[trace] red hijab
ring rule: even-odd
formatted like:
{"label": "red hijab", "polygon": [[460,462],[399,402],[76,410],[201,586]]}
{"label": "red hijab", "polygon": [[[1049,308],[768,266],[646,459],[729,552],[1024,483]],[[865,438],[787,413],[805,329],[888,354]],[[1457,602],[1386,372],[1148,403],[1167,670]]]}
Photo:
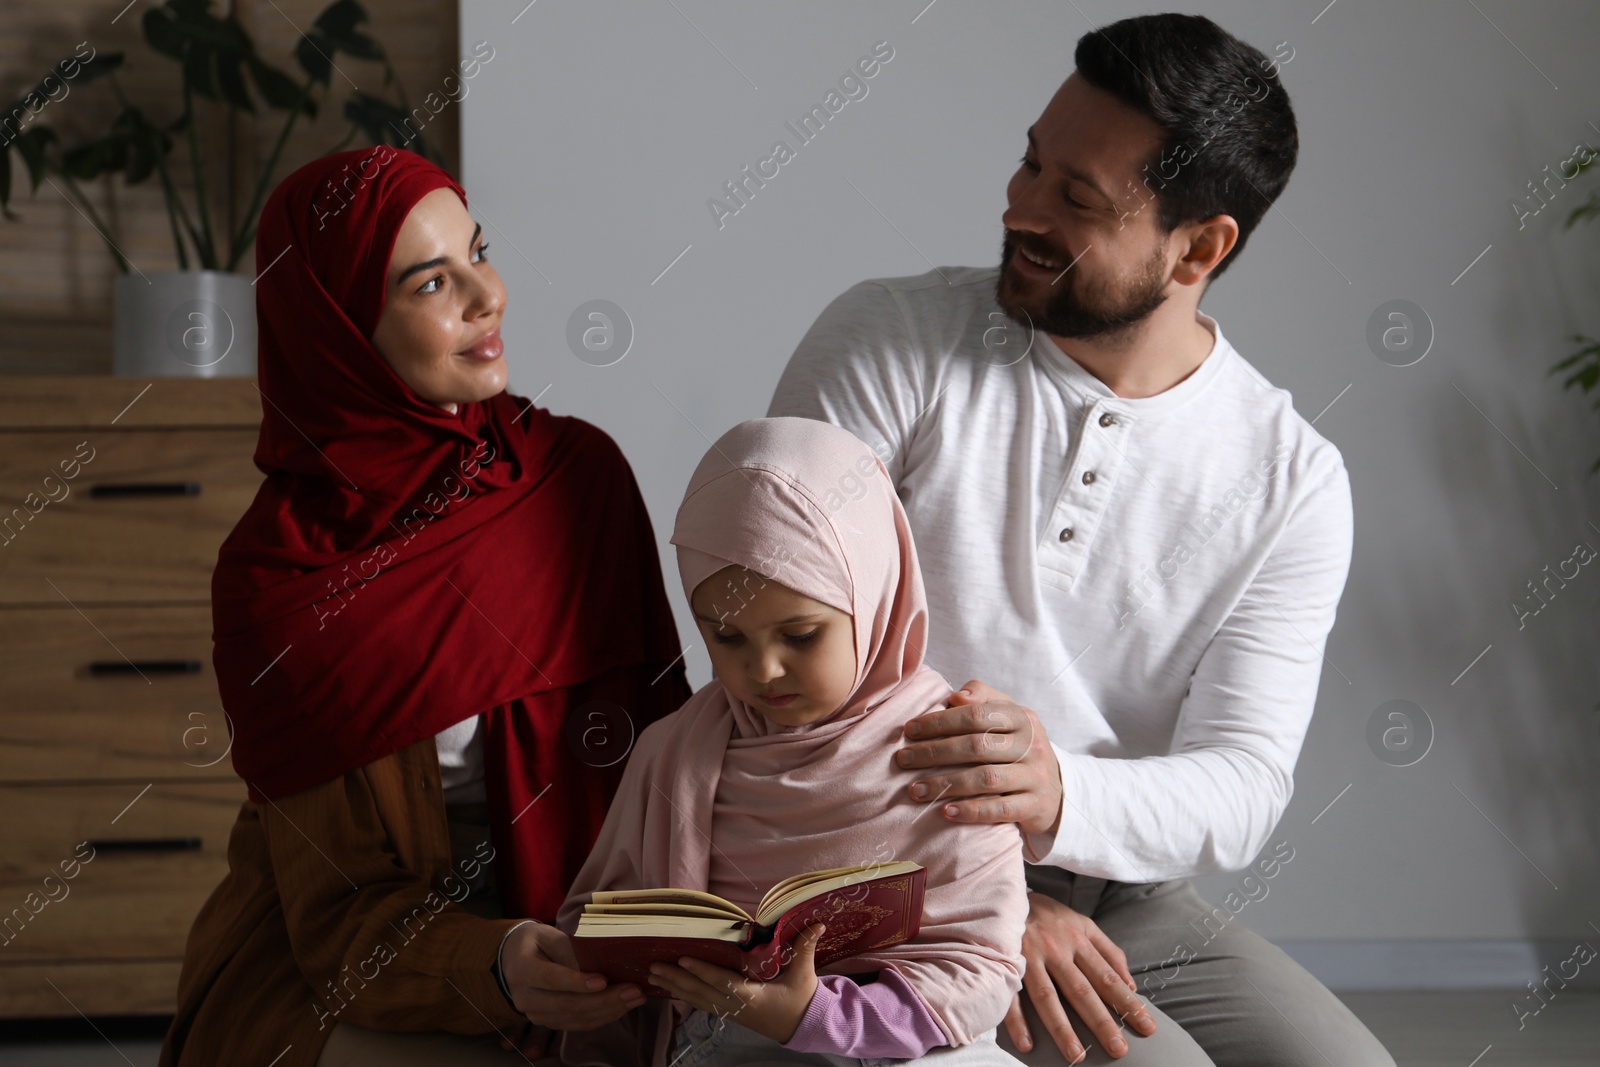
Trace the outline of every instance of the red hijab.
{"label": "red hijab", "polygon": [[411,391],[369,341],[383,307],[387,269],[397,232],[417,201],[436,188],[466,194],[446,173],[412,152],[381,146],[324,156],[284,179],[263,208],[257,246],[258,365],[264,417],[253,461],[267,478],[220,550],[212,585],[214,666],[234,733],[233,764],[258,804],[337,778],[481,713],[485,715],[484,761],[498,882],[506,914],[551,920],[595,838],[634,736],[689,696],[649,518],[626,460],[607,434],[576,418],[556,415],[508,392],[447,412]]}

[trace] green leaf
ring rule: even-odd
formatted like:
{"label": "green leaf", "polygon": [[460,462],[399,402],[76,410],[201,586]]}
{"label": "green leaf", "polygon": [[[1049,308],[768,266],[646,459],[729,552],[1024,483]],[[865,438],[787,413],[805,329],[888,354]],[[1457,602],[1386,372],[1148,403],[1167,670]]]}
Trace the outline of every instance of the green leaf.
{"label": "green leaf", "polygon": [[1553,365],[1548,372],[1549,375],[1553,375],[1573,365],[1583,358],[1586,353],[1580,352],[1569,356]]}
{"label": "green leaf", "polygon": [[355,92],[345,101],[344,116],[359,129],[371,142],[406,147],[416,139],[416,133],[404,125],[409,115],[390,102],[362,92]]}
{"label": "green leaf", "polygon": [[211,54],[209,50],[189,44],[186,48],[182,63],[184,79],[192,91],[201,96],[214,101],[219,99],[212,74]]}
{"label": "green leaf", "polygon": [[1589,199],[1570,212],[1564,223],[1563,229],[1569,229],[1582,219],[1600,216],[1600,189],[1590,193]]}
{"label": "green leaf", "polygon": [[229,105],[239,110],[255,114],[257,109],[246,87],[241,67],[243,56],[219,52],[216,56],[216,66],[217,82],[223,97]]}
{"label": "green leaf", "polygon": [[163,8],[153,8],[146,11],[142,19],[142,28],[146,42],[155,51],[175,59],[183,60],[186,46],[186,39],[175,18]]}
{"label": "green leaf", "polygon": [[363,59],[380,60],[384,58],[382,47],[375,39],[358,31],[356,27],[367,21],[368,16],[362,5],[352,0],[336,0],[314,20],[312,36],[331,61],[337,52],[343,52]]}
{"label": "green leaf", "polygon": [[1587,358],[1600,359],[1600,341],[1593,341],[1583,335],[1572,335],[1571,340],[1575,342],[1592,341],[1588,345],[1555,364],[1551,369],[1549,373],[1553,375]]}
{"label": "green leaf", "polygon": [[1575,384],[1580,384],[1585,394],[1595,388],[1596,384],[1600,382],[1600,362],[1596,363],[1573,374],[1563,382],[1563,389],[1569,389]]}
{"label": "green leaf", "polygon": [[170,143],[163,133],[147,119],[137,107],[128,107],[113,123],[113,136],[121,141],[126,147],[125,181],[130,185],[140,184],[147,179],[170,148]]}
{"label": "green leaf", "polygon": [[29,110],[22,100],[18,100],[7,108],[0,112],[0,138],[7,138],[14,139],[21,136],[29,120],[28,116]]}
{"label": "green leaf", "polygon": [[310,78],[326,87],[329,83],[332,69],[331,54],[334,50],[331,42],[319,31],[314,28],[310,34],[302,35],[295,48],[294,54],[297,62]]}
{"label": "green leaf", "polygon": [[[46,126],[34,125],[10,136],[8,143],[0,143],[0,215],[15,222],[19,217],[9,209],[13,176],[10,148],[15,147],[23,159],[29,172],[31,189],[36,191],[44,175],[44,154],[46,147],[56,139],[55,132]],[[19,102],[3,113],[11,120],[28,109]]]}
{"label": "green leaf", "polygon": [[381,60],[385,57],[383,50],[376,40],[364,33],[353,32],[346,34],[330,36],[337,49],[360,58],[372,60]]}
{"label": "green leaf", "polygon": [[13,142],[21,154],[29,172],[31,189],[36,191],[43,179],[45,171],[45,153],[47,146],[57,140],[55,131],[49,127],[37,126],[25,131]]}
{"label": "green leaf", "polygon": [[74,83],[79,85],[87,83],[112,73],[123,65],[124,57],[123,53],[98,54],[85,61],[75,61],[70,58],[57,64],[57,69],[68,62],[77,62],[78,72],[73,79]]}
{"label": "green leaf", "polygon": [[[252,80],[261,98],[269,107],[279,110],[292,110],[301,100],[302,88],[288,74],[252,55],[248,61]],[[303,110],[309,115],[314,116],[316,107],[307,94]]]}
{"label": "green leaf", "polygon": [[62,168],[68,176],[78,180],[91,181],[108,172],[119,170],[126,157],[125,145],[120,150],[116,138],[108,136],[75,147],[64,152],[62,158]]}
{"label": "green leaf", "polygon": [[216,20],[226,43],[221,46],[224,50],[238,54],[242,57],[255,55],[254,45],[248,34],[235,15],[230,14],[226,19]]}
{"label": "green leaf", "polygon": [[101,173],[100,152],[98,142],[74,147],[63,152],[61,166],[62,170],[70,177],[85,180],[92,180]]}
{"label": "green leaf", "polygon": [[146,180],[155,170],[157,158],[151,146],[145,139],[136,137],[128,140],[128,162],[123,176],[128,185],[137,185]]}
{"label": "green leaf", "polygon": [[368,16],[362,5],[354,0],[336,0],[314,20],[313,26],[335,36],[339,36],[348,33],[361,23],[367,21]]}

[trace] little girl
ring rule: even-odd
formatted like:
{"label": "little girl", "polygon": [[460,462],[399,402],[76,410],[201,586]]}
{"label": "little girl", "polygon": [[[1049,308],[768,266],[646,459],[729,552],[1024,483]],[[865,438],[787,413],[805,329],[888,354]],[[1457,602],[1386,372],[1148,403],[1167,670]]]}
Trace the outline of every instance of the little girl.
{"label": "little girl", "polygon": [[955,824],[908,795],[915,774],[894,760],[906,720],[943,706],[952,687],[923,661],[928,628],[924,588],[906,516],[880,460],[854,434],[829,424],[795,417],[745,421],[721,437],[700,462],[679,510],[673,535],[683,586],[707,645],[716,677],[678,710],[643,731],[594,847],[557,919],[569,936],[593,891],[669,887],[708,890],[753,912],[766,889],[792,874],[876,862],[912,860],[928,870],[920,933],[906,942],[835,961],[818,977],[812,960],[826,924],[805,931],[779,978],[763,983],[695,959],[651,966],[652,982],[674,996],[648,1002],[607,1028],[563,1035],[562,1060],[573,1065],[707,1067],[757,1062],[847,1065],[910,1057],[953,1067],[1018,1064],[993,1039],[1023,975],[1021,941],[1027,910],[1020,832],[1013,824]]}

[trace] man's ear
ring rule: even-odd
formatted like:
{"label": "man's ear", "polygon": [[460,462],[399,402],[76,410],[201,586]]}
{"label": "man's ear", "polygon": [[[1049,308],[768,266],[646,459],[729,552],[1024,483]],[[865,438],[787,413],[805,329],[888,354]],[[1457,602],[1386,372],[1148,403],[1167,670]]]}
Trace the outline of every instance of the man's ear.
{"label": "man's ear", "polygon": [[1205,282],[1237,244],[1239,229],[1237,222],[1230,215],[1218,214],[1195,225],[1189,239],[1187,250],[1175,265],[1172,279],[1180,284],[1189,285]]}

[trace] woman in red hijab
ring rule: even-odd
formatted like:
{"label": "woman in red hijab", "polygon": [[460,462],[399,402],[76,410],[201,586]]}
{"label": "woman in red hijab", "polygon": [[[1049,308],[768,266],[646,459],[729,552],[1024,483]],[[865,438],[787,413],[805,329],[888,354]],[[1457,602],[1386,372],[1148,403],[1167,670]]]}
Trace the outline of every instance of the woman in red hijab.
{"label": "woman in red hijab", "polygon": [[279,1067],[361,1063],[524,1062],[508,1043],[542,1052],[543,1028],[586,1029],[611,1021],[642,1000],[640,990],[577,972],[566,938],[550,924],[599,830],[634,736],[689,696],[649,518],[626,460],[605,432],[508,393],[499,331],[507,297],[459,186],[441,170],[409,151],[383,146],[326,156],[288,176],[264,206],[257,242],[259,374],[264,417],[254,462],[267,475],[252,505],[223,544],[213,578],[214,666],[234,733],[233,764],[250,791],[229,841],[229,873],[202,909],[190,934],[163,1066],[258,1060]]}

